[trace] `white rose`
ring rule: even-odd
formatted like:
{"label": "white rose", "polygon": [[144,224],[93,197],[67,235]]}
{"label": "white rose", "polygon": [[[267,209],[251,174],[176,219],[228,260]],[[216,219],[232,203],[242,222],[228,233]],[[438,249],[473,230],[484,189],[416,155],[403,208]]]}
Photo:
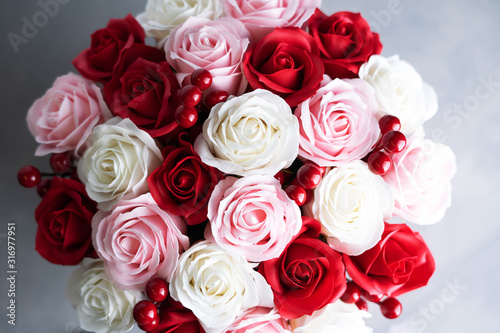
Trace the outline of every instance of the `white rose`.
{"label": "white rose", "polygon": [[223,8],[219,0],[148,0],[146,7],[145,12],[138,15],[137,20],[142,26],[149,37],[154,37],[159,43],[161,47],[166,38],[173,29],[184,22],[190,17],[199,17],[214,20],[222,15]]}
{"label": "white rose", "polygon": [[131,330],[134,325],[134,320],[132,314],[133,308],[140,299],[133,293],[116,287],[107,277],[104,270],[104,266],[102,260],[86,258],[81,262],[81,267],[72,274],[69,279],[66,291],[67,297],[72,305],[76,308],[80,323],[82,329],[98,333],[115,332],[126,332]]}
{"label": "white rose", "polygon": [[329,304],[323,308],[314,312],[311,316],[306,315],[297,319],[291,320],[291,325],[293,333],[329,333],[333,332],[338,333],[371,333],[373,330],[365,325],[364,318],[369,318],[372,316],[366,311],[359,310],[355,304],[348,304],[339,300],[334,303]]}
{"label": "white rose", "polygon": [[391,218],[393,207],[393,199],[390,189],[381,177],[372,173],[365,162],[357,160],[343,166],[331,169],[325,176],[314,191],[314,198],[307,211],[322,224],[322,232],[328,236],[328,243],[336,250],[351,255],[358,255],[374,246],[381,238],[384,227],[384,220]]}
{"label": "white rose", "polygon": [[225,173],[243,176],[257,174],[264,174],[273,175],[283,168],[290,166],[298,154],[299,144],[299,127],[297,118],[293,115],[290,108],[284,99],[266,90],[259,89],[252,92],[228,99],[225,103],[220,103],[213,107],[208,118],[203,125],[203,133],[199,135],[195,142],[194,148],[204,163],[216,168]]}
{"label": "white rose", "polygon": [[424,82],[418,72],[407,62],[399,59],[398,54],[388,58],[378,55],[372,55],[366,64],[362,65],[359,71],[359,77],[369,83],[375,90],[379,104],[379,116],[387,114],[394,115],[400,119],[402,127],[402,131],[406,134],[410,134],[418,130],[424,122],[434,116],[438,109],[437,96],[435,92],[431,86]]}
{"label": "white rose", "polygon": [[122,199],[131,199],[148,192],[147,178],[151,172],[161,165],[163,160],[160,150],[157,146],[155,140],[146,132],[138,129],[129,119],[123,119],[116,117],[103,124],[95,127],[87,149],[78,164],[78,176],[85,186],[89,197],[98,203],[98,208],[105,211],[110,210],[113,205]]}
{"label": "white rose", "polygon": [[423,133],[417,133],[408,139],[407,147],[400,153],[393,156],[394,167],[383,178],[389,185],[393,193],[395,204],[394,215],[399,216],[406,220],[423,225],[433,224],[441,220],[444,216],[447,209],[451,204],[451,180],[456,172],[456,164],[454,152],[447,146],[425,139]]}
{"label": "white rose", "polygon": [[195,244],[181,255],[178,266],[170,283],[170,293],[172,297],[194,313],[207,333],[221,332],[234,322],[237,317],[245,310],[256,306],[273,307],[273,295],[270,287],[262,276],[251,267],[241,254],[227,252],[217,245],[208,241],[203,241]]}

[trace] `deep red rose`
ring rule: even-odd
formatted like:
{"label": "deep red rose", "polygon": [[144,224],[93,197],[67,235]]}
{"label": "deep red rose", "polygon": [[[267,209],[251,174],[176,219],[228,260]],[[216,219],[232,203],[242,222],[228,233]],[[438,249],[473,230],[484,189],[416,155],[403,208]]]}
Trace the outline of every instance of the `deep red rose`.
{"label": "deep red rose", "polygon": [[178,83],[167,61],[155,62],[160,58],[164,58],[157,49],[144,45],[129,49],[125,52],[121,62],[118,66],[115,75],[110,82],[105,85],[103,89],[104,98],[110,109],[114,115],[129,119],[141,129],[147,132],[153,137],[160,137],[174,132],[179,126],[175,120],[176,94],[179,89]]}
{"label": "deep red rose", "polygon": [[122,19],[111,19],[105,28],[95,31],[91,36],[91,46],[87,49],[83,51],[73,60],[73,64],[83,77],[95,81],[102,82],[106,82],[110,80],[113,74],[115,67],[120,61],[123,51],[131,47],[135,44],[145,44],[145,33],[143,29],[131,14]]}
{"label": "deep red rose", "polygon": [[193,333],[205,333],[205,331],[192,311],[184,307],[181,303],[174,300],[169,296],[166,300],[162,302],[159,308],[160,318],[160,322],[158,327],[149,333],[182,333],[186,332]]}
{"label": "deep red rose", "polygon": [[88,197],[83,184],[75,180],[55,177],[51,180],[51,186],[42,199],[35,212],[35,217],[38,224],[38,228],[36,236],[36,249],[42,257],[55,264],[68,265],[78,265],[85,256],[95,257],[95,252],[92,246],[91,237],[91,221],[94,215],[97,210],[96,203]]}
{"label": "deep red rose", "polygon": [[358,77],[358,72],[361,65],[373,54],[380,54],[382,50],[382,46],[378,34],[372,32],[366,20],[359,13],[345,12],[338,12],[330,16],[326,16],[321,10],[317,9],[309,21],[309,31],[318,45],[321,52],[321,58],[325,67],[325,73],[329,75],[332,79],[337,78],[353,78]]}
{"label": "deep red rose", "polygon": [[179,139],[178,146],[166,146],[163,151],[164,160],[163,165],[156,169],[152,173],[148,178],[148,183],[151,194],[160,207],[175,215],[179,215],[184,217],[188,225],[193,225],[201,223],[207,219],[207,204],[213,190],[221,178],[221,174],[218,170],[203,163],[200,158],[194,151],[192,145],[186,140],[187,134],[182,134]]}
{"label": "deep red rose", "polygon": [[279,258],[269,260],[261,263],[258,270],[265,278],[273,290],[275,306],[284,319],[292,319],[311,314],[324,306],[337,300],[344,293],[346,286],[345,268],[342,260],[342,256],[318,238],[321,230],[321,225],[317,220],[307,217],[303,217],[303,226],[300,232],[284,251]]}
{"label": "deep red rose", "polygon": [[377,245],[358,256],[348,256],[344,254],[344,260],[348,273],[355,283],[373,295],[385,295],[394,297],[426,285],[435,269],[435,262],[422,237],[411,229],[405,224],[386,224],[382,237]]}
{"label": "deep red rose", "polygon": [[319,87],[324,75],[324,67],[319,55],[319,50],[313,38],[300,28],[277,28],[266,36],[244,55],[243,62],[244,73],[252,89],[266,89],[284,98],[291,107],[295,106],[313,95]]}

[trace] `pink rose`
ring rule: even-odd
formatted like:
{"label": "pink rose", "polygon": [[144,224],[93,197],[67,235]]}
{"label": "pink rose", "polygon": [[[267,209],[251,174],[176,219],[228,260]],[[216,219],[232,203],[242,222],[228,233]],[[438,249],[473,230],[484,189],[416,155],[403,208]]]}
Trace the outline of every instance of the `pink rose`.
{"label": "pink rose", "polygon": [[236,320],[225,332],[228,333],[243,333],[248,332],[271,333],[291,333],[286,322],[274,308],[256,307],[245,312],[240,316]]}
{"label": "pink rose", "polygon": [[299,156],[312,161],[321,166],[340,166],[352,161],[363,158],[371,149],[376,142],[380,132],[377,120],[375,116],[377,104],[373,89],[365,82],[359,79],[336,79],[328,83],[323,82],[322,86],[313,97],[298,105],[295,114],[299,120],[300,130],[300,139]]}
{"label": "pink rose", "polygon": [[448,146],[423,138],[423,133],[417,133],[408,139],[407,146],[402,152],[394,155],[393,160],[394,167],[383,178],[390,186],[395,200],[394,215],[399,216],[408,221],[424,225],[436,223],[444,217],[446,210],[451,204],[451,180],[456,172],[456,165],[454,153]]}
{"label": "pink rose", "polygon": [[272,176],[251,175],[242,178],[228,177],[216,186],[208,203],[208,217],[210,221],[205,230],[205,239],[214,242],[229,252],[236,252],[244,256],[247,260],[257,262],[279,257],[294,235],[298,233],[302,226],[301,212],[298,206],[287,195],[281,188],[280,182]]}
{"label": "pink rose", "polygon": [[59,153],[71,151],[76,157],[80,157],[86,147],[85,143],[95,126],[111,118],[112,116],[103,99],[100,88],[92,82],[73,73],[69,73],[56,79],[52,88],[48,90],[44,96],[34,102],[27,115],[27,122],[30,130],[36,141],[40,144],[36,151],[35,155],[39,156],[51,153]]}
{"label": "pink rose", "polygon": [[321,6],[321,0],[275,0],[271,1],[267,0],[222,0],[226,16],[235,18],[242,22],[252,35],[252,41],[258,41],[277,27],[297,27],[301,28],[306,21],[311,17],[317,7]]}
{"label": "pink rose", "polygon": [[180,217],[168,214],[156,204],[150,193],[148,193],[130,200],[121,200],[113,208],[111,212],[98,211],[92,220],[92,237],[94,246],[99,256],[103,259],[107,275],[118,286],[123,289],[130,289],[141,290],[152,277],[160,277],[170,281],[178,262],[179,255],[189,247],[189,240],[186,235],[187,227]]}
{"label": "pink rose", "polygon": [[240,63],[249,43],[248,32],[240,21],[230,18],[224,18],[213,21],[206,18],[190,17],[187,21],[173,30],[170,34],[165,44],[166,59],[174,69],[180,85],[184,78],[198,68],[209,70],[213,78],[212,86],[207,91],[220,90],[226,91],[231,95],[241,94],[245,91],[247,84],[241,70]]}

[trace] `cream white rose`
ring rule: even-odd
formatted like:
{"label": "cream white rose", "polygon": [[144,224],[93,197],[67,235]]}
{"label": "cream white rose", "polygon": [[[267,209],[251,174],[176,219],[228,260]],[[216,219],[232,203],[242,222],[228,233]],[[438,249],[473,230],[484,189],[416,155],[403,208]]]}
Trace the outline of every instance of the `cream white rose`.
{"label": "cream white rose", "polygon": [[355,304],[348,304],[339,300],[334,303],[329,304],[323,308],[314,312],[311,316],[306,315],[297,319],[291,320],[290,322],[293,333],[371,333],[373,330],[365,325],[364,319],[372,316],[366,311],[359,310]]}
{"label": "cream white rose", "polygon": [[100,259],[94,259],[86,258],[81,262],[81,267],[72,274],[69,279],[66,291],[67,297],[72,305],[77,308],[77,313],[80,323],[80,327],[85,330],[98,333],[117,332],[126,332],[131,330],[134,325],[134,320],[132,314],[133,308],[136,303],[140,301],[139,297],[133,293],[116,287],[106,276],[103,263]]}
{"label": "cream white rose", "polygon": [[78,164],[78,176],[85,186],[89,197],[98,203],[98,208],[107,211],[121,199],[131,199],[148,192],[147,178],[151,172],[162,164],[163,158],[155,140],[146,132],[138,129],[129,119],[123,119],[116,117],[103,124],[95,127],[89,142],[88,147]]}
{"label": "cream white rose", "polygon": [[297,118],[293,115],[290,108],[284,99],[266,90],[259,89],[252,92],[228,99],[225,103],[220,103],[213,107],[208,118],[203,125],[203,133],[199,135],[195,142],[194,148],[196,152],[206,164],[216,168],[225,173],[243,176],[257,174],[273,175],[283,168],[290,166],[298,154],[299,144],[299,127]]}
{"label": "cream white rose", "polygon": [[408,139],[407,147],[400,153],[393,156],[394,167],[383,178],[389,185],[393,193],[395,204],[394,215],[399,216],[408,221],[424,225],[434,224],[443,218],[447,209],[451,204],[451,180],[456,172],[456,164],[454,152],[447,146],[425,139],[423,133],[417,133]]}
{"label": "cream white rose", "polygon": [[388,58],[378,55],[372,55],[366,64],[362,65],[359,71],[359,77],[369,83],[375,90],[379,105],[379,116],[387,114],[393,115],[399,118],[402,126],[401,130],[406,134],[411,134],[418,130],[424,122],[434,116],[438,109],[437,96],[432,87],[423,81],[421,77],[414,67],[407,62],[399,59],[398,54]]}
{"label": "cream white rose", "polygon": [[208,241],[203,241],[195,244],[181,255],[178,266],[170,283],[170,293],[172,297],[194,313],[207,333],[221,332],[231,325],[242,312],[255,306],[274,307],[273,295],[270,287],[262,276],[251,267],[241,254],[227,252],[217,245]]}
{"label": "cream white rose", "polygon": [[199,17],[214,20],[222,15],[223,11],[223,7],[219,0],[148,0],[146,7],[145,12],[138,15],[137,20],[142,25],[148,37],[153,37],[162,45],[169,34],[175,27],[185,22],[190,17]]}
{"label": "cream white rose", "polygon": [[384,227],[384,221],[392,216],[393,200],[390,189],[381,177],[372,173],[365,162],[357,160],[343,166],[331,169],[324,177],[314,192],[314,198],[308,209],[308,213],[318,220],[322,226],[322,232],[328,236],[328,243],[336,250],[351,255],[358,255],[371,248],[380,240]]}

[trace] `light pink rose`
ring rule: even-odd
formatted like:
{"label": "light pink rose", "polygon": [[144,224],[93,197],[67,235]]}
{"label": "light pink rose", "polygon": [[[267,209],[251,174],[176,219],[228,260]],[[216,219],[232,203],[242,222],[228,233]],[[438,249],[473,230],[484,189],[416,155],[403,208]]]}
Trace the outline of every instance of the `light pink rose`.
{"label": "light pink rose", "polygon": [[223,7],[226,15],[240,20],[250,32],[252,36],[252,41],[258,41],[277,27],[302,27],[304,23],[308,20],[315,10],[321,6],[321,0],[222,0]]}
{"label": "light pink rose", "polygon": [[176,77],[181,85],[185,77],[198,68],[209,70],[213,78],[212,86],[206,91],[221,90],[227,91],[231,95],[241,94],[246,90],[247,82],[242,73],[240,63],[249,43],[248,32],[240,21],[230,18],[224,18],[213,21],[208,19],[196,17],[190,17],[187,21],[172,31],[165,44],[166,59],[176,72]]}
{"label": "light pink rose", "polygon": [[40,144],[35,153],[38,156],[54,153],[60,153],[69,151],[73,153],[75,157],[79,158],[85,149],[85,142],[96,125],[104,122],[112,116],[102,97],[101,89],[92,82],[73,73],[69,73],[56,79],[53,85],[44,96],[34,102],[29,111],[27,117],[28,126],[36,141]]}
{"label": "light pink rose", "polygon": [[340,166],[352,161],[363,158],[377,141],[380,132],[377,120],[375,116],[377,104],[373,89],[365,82],[359,79],[336,79],[328,83],[324,82],[322,86],[313,97],[298,105],[295,114],[299,120],[300,130],[300,137],[299,156],[312,161],[321,166]]}
{"label": "light pink rose", "polygon": [[157,205],[150,193],[148,193],[130,200],[122,200],[116,204],[111,212],[98,211],[94,217],[92,223],[93,232],[92,237],[94,246],[98,254],[103,260],[107,274],[114,283],[124,289],[142,290],[151,277],[161,277],[170,280],[177,265],[180,254],[189,247],[189,240],[186,235],[187,225],[180,217],[168,214]]}
{"label": "light pink rose", "polygon": [[228,333],[291,333],[286,322],[274,308],[256,307],[245,312],[240,316],[236,320],[225,332]]}
{"label": "light pink rose", "polygon": [[446,210],[451,204],[451,180],[456,172],[456,164],[454,152],[447,146],[425,139],[423,133],[417,133],[408,139],[407,147],[400,153],[393,156],[394,167],[383,178],[388,183],[392,190],[395,202],[394,215],[401,217],[405,220],[423,225],[433,224],[439,221],[444,217]]}
{"label": "light pink rose", "polygon": [[287,195],[281,188],[279,181],[272,176],[251,175],[242,178],[228,177],[216,186],[208,203],[208,217],[210,221],[205,230],[205,239],[214,242],[229,252],[236,252],[242,255],[249,261],[258,262],[278,257],[294,236],[300,231],[302,224],[300,208]]}

